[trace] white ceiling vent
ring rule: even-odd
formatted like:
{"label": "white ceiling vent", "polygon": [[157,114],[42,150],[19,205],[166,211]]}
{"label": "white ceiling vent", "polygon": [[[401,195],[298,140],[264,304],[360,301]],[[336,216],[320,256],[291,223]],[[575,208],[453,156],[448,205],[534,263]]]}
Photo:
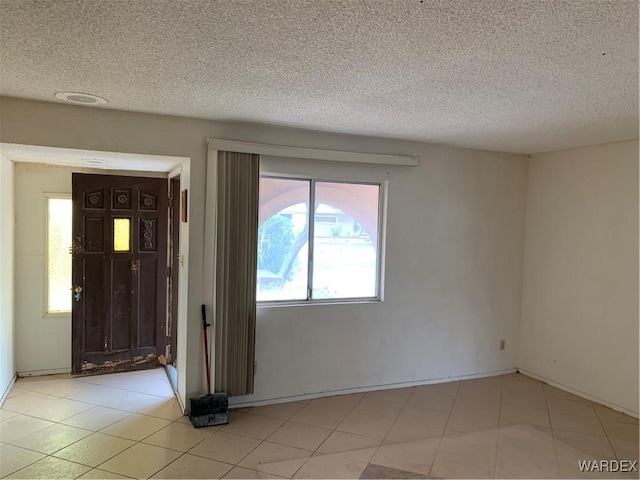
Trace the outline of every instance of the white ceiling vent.
{"label": "white ceiling vent", "polygon": [[101,97],[93,95],[81,93],[73,92],[59,92],[55,94],[56,99],[57,98],[64,101],[75,104],[88,105],[93,105],[106,104],[107,100]]}
{"label": "white ceiling vent", "polygon": [[102,159],[88,158],[84,158],[80,160],[82,161],[82,162],[89,165],[105,165],[106,163],[106,161]]}

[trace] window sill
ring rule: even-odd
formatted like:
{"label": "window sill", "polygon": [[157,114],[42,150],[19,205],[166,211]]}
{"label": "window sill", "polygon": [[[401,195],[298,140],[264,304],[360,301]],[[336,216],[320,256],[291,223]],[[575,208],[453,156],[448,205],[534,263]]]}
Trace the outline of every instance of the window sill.
{"label": "window sill", "polygon": [[295,307],[324,306],[336,306],[360,304],[381,304],[385,302],[378,298],[372,298],[370,299],[360,299],[322,300],[304,300],[282,301],[267,301],[257,302],[257,308],[260,309],[264,308]]}

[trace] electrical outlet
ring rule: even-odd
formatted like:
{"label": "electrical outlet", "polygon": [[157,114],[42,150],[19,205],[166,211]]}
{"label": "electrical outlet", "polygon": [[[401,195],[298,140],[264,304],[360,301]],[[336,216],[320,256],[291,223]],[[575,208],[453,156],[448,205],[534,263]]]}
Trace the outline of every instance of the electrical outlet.
{"label": "electrical outlet", "polygon": [[500,348],[498,348],[502,351],[505,350],[506,339],[505,341],[505,339],[501,339],[500,342]]}

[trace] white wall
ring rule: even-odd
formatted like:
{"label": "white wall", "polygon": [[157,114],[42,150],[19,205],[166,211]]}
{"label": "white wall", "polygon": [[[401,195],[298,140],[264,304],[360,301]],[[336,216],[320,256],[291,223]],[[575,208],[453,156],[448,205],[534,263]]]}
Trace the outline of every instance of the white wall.
{"label": "white wall", "polygon": [[13,182],[14,176],[13,163],[0,154],[0,403],[6,395],[16,373],[14,342],[14,212],[14,187]]}
{"label": "white wall", "polygon": [[[178,361],[187,365],[186,396],[202,391],[200,308],[202,301],[203,269],[207,137],[370,153],[421,155],[421,167],[390,172],[388,232],[387,257],[386,300],[384,304],[261,309],[257,329],[257,392],[253,400],[408,382],[422,382],[515,369],[519,329],[527,160],[525,156],[501,154],[368,137],[333,134],[264,126],[188,119],[2,98],[0,141],[83,149],[179,156],[191,158],[189,289],[187,333],[178,340]],[[507,350],[501,353],[498,348],[500,338],[507,340]]]}
{"label": "white wall", "polygon": [[[314,162],[301,168],[299,160],[266,161],[264,166],[269,172],[318,175],[322,178],[377,181],[389,178],[388,197],[385,302],[376,304],[311,305],[258,308],[256,355],[256,394],[232,400],[236,404],[249,403],[336,391],[418,383],[499,372],[511,369],[516,365],[520,308],[526,178],[526,161],[523,157],[423,146],[416,151],[422,156],[421,167],[386,167]],[[506,339],[507,350],[499,351],[500,339]]]}
{"label": "white wall", "polygon": [[526,229],[526,238],[520,354],[518,365],[520,369],[617,408],[638,414],[639,351],[638,332],[638,140],[538,155],[534,155],[530,161]]}
{"label": "white wall", "polygon": [[67,168],[25,163],[15,163],[15,211],[16,215],[15,234],[16,297],[15,304],[16,332],[16,366],[19,375],[69,372],[71,365],[71,315],[46,315],[46,204],[44,193],[71,194],[71,169]]}

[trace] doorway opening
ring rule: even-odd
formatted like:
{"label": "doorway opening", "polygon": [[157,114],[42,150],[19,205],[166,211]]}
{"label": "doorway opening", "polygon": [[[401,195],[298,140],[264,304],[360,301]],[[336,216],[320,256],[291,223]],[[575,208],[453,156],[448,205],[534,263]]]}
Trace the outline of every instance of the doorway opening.
{"label": "doorway opening", "polygon": [[[185,157],[175,157],[105,152],[9,144],[2,143],[3,155],[14,162],[15,219],[16,300],[15,304],[16,330],[14,345],[16,356],[16,374],[21,377],[71,373],[72,335],[72,314],[65,305],[48,305],[47,248],[47,198],[59,196],[71,198],[73,173],[150,177],[163,179],[166,193],[172,177],[180,176],[180,190],[189,189],[190,160]],[[171,326],[181,340],[180,346],[167,349],[166,362],[175,366],[181,380],[178,384],[178,397],[183,407],[189,386],[185,360],[186,314],[188,262],[178,262],[179,284],[174,282],[177,299],[174,304],[178,311],[173,319],[166,318],[166,327]],[[174,251],[184,259],[188,258],[188,244],[178,242]],[[188,238],[189,223],[183,223],[178,227],[179,235]],[[66,298],[71,299],[71,281],[64,281]],[[70,256],[69,249],[71,242],[64,244],[64,253]],[[127,233],[126,225],[117,225],[118,231]],[[165,298],[171,294],[165,285]],[[164,311],[169,308],[167,297]],[[167,253],[166,262],[171,263]],[[112,221],[109,228],[115,228]],[[129,234],[135,234],[132,227]],[[92,159],[91,165],[86,159]]]}

